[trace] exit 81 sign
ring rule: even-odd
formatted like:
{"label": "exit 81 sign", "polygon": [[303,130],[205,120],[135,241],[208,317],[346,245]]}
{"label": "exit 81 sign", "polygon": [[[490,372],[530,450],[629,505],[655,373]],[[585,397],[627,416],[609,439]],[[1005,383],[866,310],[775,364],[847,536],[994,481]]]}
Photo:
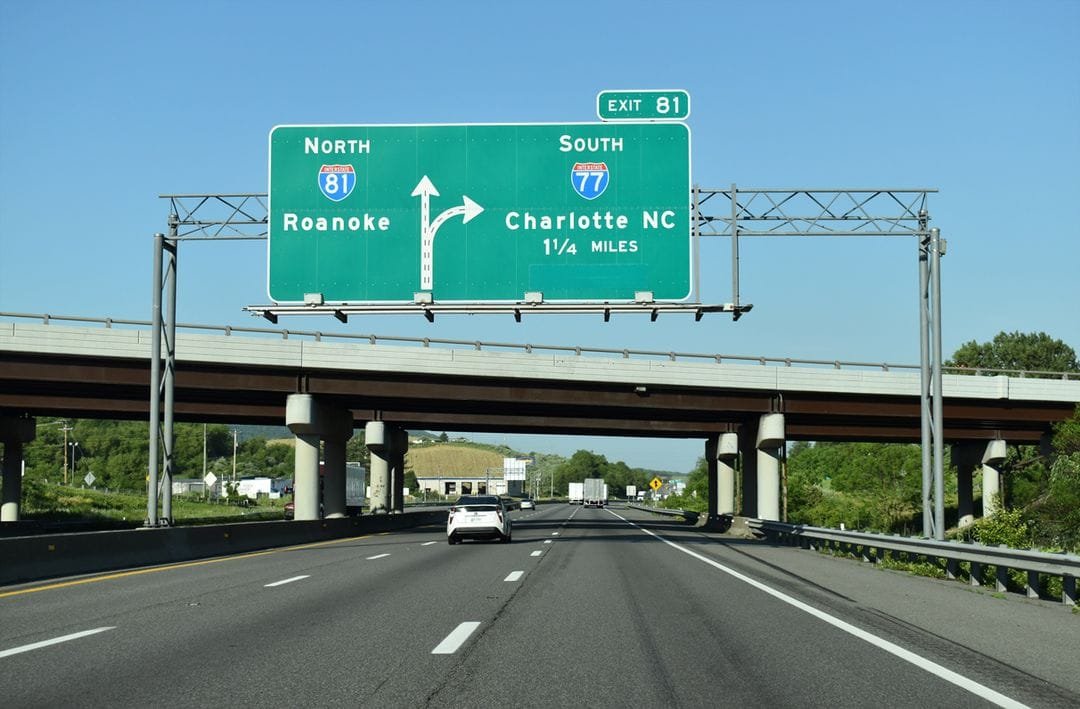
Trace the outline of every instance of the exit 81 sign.
{"label": "exit 81 sign", "polygon": [[690,112],[690,97],[686,90],[604,90],[597,95],[597,114],[600,119],[606,121],[624,120],[679,121],[686,119]]}

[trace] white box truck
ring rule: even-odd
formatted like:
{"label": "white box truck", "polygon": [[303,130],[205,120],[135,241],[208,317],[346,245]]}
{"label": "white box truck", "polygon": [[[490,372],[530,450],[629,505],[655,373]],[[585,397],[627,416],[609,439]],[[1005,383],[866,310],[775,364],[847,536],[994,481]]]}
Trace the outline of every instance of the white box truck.
{"label": "white box truck", "polygon": [[583,505],[586,507],[604,507],[607,497],[607,487],[603,479],[599,478],[586,478],[584,481],[584,496]]}
{"label": "white box truck", "polygon": [[569,482],[569,498],[568,500],[569,504],[582,504],[584,497],[584,483],[580,482]]}
{"label": "white box truck", "polygon": [[346,507],[349,515],[359,515],[365,502],[367,488],[366,467],[357,462],[346,462]]}

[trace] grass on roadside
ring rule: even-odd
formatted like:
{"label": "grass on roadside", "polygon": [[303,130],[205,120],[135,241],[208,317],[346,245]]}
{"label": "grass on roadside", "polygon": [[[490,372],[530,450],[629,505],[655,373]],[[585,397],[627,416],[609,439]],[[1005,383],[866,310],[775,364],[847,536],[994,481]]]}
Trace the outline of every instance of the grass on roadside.
{"label": "grass on roadside", "polygon": [[[23,498],[20,515],[23,519],[53,522],[97,522],[141,524],[146,517],[147,499],[144,493],[124,492],[77,488],[28,480],[23,489]],[[172,499],[172,511],[175,524],[202,524],[223,521],[251,521],[282,518],[285,499],[252,501],[249,507],[205,500],[201,496],[174,495]]]}

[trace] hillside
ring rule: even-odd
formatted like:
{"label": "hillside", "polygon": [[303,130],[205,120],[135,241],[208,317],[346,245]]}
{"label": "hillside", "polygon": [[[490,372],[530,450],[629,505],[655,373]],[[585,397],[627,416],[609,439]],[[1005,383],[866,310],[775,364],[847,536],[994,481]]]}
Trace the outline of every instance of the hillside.
{"label": "hillside", "polygon": [[483,476],[490,469],[491,473],[501,477],[503,465],[503,454],[468,444],[449,443],[423,446],[410,446],[406,456],[406,468],[411,469],[419,477],[458,476]]}

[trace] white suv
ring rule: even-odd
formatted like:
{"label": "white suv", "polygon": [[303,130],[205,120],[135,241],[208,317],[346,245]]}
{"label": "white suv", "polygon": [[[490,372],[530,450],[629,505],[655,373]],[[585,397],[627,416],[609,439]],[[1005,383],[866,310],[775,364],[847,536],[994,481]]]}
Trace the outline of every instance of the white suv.
{"label": "white suv", "polygon": [[499,497],[491,495],[471,495],[460,497],[449,510],[447,525],[447,542],[452,545],[466,538],[498,539],[504,543],[511,542],[511,523],[506,509]]}

